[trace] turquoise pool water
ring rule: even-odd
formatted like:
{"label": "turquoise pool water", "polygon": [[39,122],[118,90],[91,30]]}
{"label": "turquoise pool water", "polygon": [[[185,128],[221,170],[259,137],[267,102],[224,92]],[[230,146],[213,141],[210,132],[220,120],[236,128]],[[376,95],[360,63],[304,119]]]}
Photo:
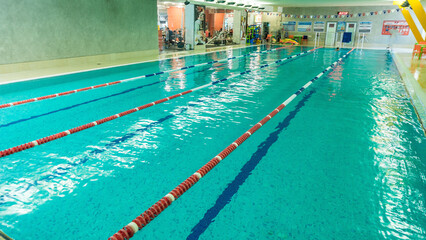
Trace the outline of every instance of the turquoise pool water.
{"label": "turquoise pool water", "polygon": [[[426,239],[426,139],[389,52],[376,50],[356,50],[329,74],[318,80],[275,117],[132,239]],[[321,50],[278,66],[267,68],[236,78],[43,145],[0,159],[0,229],[16,239],[106,239],[132,220],[184,180],[266,115],[312,78],[348,51]],[[296,47],[283,50],[149,78],[71,95],[0,110],[0,149],[5,149],[115,114],[207,83],[309,49]],[[161,61],[140,64],[0,86],[0,104],[79,88],[112,81],[266,49],[262,46]]]}

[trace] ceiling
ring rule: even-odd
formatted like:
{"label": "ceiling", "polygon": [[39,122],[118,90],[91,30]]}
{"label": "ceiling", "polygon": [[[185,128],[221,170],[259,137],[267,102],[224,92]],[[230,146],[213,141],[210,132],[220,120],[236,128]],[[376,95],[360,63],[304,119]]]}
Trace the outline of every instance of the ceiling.
{"label": "ceiling", "polygon": [[[331,6],[370,6],[389,5],[393,5],[393,0],[226,0],[226,2],[232,2],[248,4],[257,6],[261,6],[265,7],[270,6],[293,7],[298,7]],[[172,2],[177,3],[181,3],[186,0],[157,0],[160,2],[166,2],[170,3]],[[205,0],[189,0],[190,2],[199,3],[206,3]],[[214,4],[219,5],[226,6],[226,3],[222,4]]]}

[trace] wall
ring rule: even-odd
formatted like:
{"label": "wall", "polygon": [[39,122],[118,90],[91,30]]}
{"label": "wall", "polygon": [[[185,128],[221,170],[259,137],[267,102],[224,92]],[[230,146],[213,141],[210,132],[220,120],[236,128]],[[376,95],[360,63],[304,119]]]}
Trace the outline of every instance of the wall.
{"label": "wall", "polygon": [[182,19],[184,16],[184,8],[173,7],[169,7],[167,10],[168,20],[168,26],[170,30],[177,30],[183,28],[184,19]]}
{"label": "wall", "polygon": [[0,64],[4,64],[65,58],[115,53],[149,50],[158,50],[157,29],[157,1],[123,0],[36,0],[0,0]]}
{"label": "wall", "polygon": [[214,16],[214,30],[217,31],[218,31],[223,28],[224,19],[225,15],[225,13],[215,13]]}
{"label": "wall", "polygon": [[[255,21],[256,20],[256,16],[259,15],[258,13],[254,12],[249,12],[248,15],[248,26],[255,25],[261,24],[260,23]],[[263,22],[263,19],[262,20]]]}
{"label": "wall", "polygon": [[[400,12],[395,13],[360,17],[346,18],[328,19],[314,19],[306,18],[306,19],[283,17],[283,21],[323,21],[327,22],[334,21],[332,22],[342,21],[351,22],[372,21],[373,24],[371,33],[366,38],[365,47],[382,48],[387,47],[390,42],[393,47],[412,47],[416,41],[411,31],[408,36],[392,36],[392,40],[390,35],[381,35],[383,20],[405,20]],[[357,7],[323,7],[301,8],[286,8],[283,10],[285,14],[306,15],[330,15],[337,14],[338,11],[349,11],[350,14],[354,14],[366,12],[370,12],[393,9],[398,7],[390,5],[392,6],[379,6]],[[313,31],[307,33],[289,32],[289,35],[308,35],[310,44],[314,42],[313,41],[315,34]],[[322,36],[322,45],[324,40]]]}
{"label": "wall", "polygon": [[262,21],[265,22],[269,22],[270,25],[269,26],[270,33],[274,34],[275,35],[281,28],[282,17],[278,15],[278,17],[276,12],[275,12],[272,14],[265,12],[263,12],[262,15]]}
{"label": "wall", "polygon": [[212,12],[206,10],[205,13],[206,20],[207,26],[208,31],[209,31],[211,36],[213,35],[214,31],[214,13],[210,13]]}

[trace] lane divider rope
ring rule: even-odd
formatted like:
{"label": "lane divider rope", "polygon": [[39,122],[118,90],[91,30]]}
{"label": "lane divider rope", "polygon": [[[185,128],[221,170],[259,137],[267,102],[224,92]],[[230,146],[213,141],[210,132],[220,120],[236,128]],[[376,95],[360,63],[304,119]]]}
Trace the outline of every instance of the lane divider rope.
{"label": "lane divider rope", "polygon": [[[134,234],[144,227],[162,212],[196,183],[216,166],[221,161],[224,159],[246,140],[286,106],[296,97],[324,74],[337,65],[355,49],[353,48],[342,57],[320,73],[307,83],[295,93],[281,104],[265,117],[237,139],[202,167],[158,201],[144,212],[108,239],[109,240],[127,240],[134,236]],[[271,118],[267,117],[271,115]]]}
{"label": "lane divider rope", "polygon": [[293,55],[273,62],[268,64],[265,64],[255,69],[242,72],[241,73],[232,75],[226,78],[221,79],[177,94],[146,104],[105,118],[92,122],[55,134],[42,138],[17,146],[0,151],[0,158],[38,146],[46,143],[51,141],[59,139],[71,134],[90,128],[113,120],[118,118],[153,106],[170,100],[208,87],[230,79],[262,69],[262,68],[271,66],[293,58],[305,55],[314,51],[319,48],[315,48],[310,50]]}
{"label": "lane divider rope", "polygon": [[194,68],[194,67],[198,67],[211,64],[232,60],[249,56],[256,54],[268,53],[280,50],[285,48],[292,47],[287,45],[287,47],[283,47],[266,50],[258,52],[250,53],[223,59],[187,66],[175,69],[172,69],[155,73],[152,73],[144,75],[111,82],[106,83],[68,91],[39,97],[14,102],[10,103],[0,104],[0,109],[29,103],[44,100],[58,97],[72,94],[76,93],[95,89],[114,85],[126,82],[132,81],[149,77],[156,76],[177,71]]}

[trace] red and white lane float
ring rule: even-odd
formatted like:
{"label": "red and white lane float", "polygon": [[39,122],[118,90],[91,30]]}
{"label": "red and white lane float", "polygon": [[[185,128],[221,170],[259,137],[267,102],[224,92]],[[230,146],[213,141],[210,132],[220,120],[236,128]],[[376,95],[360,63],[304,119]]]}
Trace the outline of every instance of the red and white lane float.
{"label": "red and white lane float", "polygon": [[291,47],[289,46],[287,47],[283,47],[251,53],[246,54],[218,60],[187,66],[175,69],[170,69],[170,70],[153,73],[117,81],[110,82],[93,86],[91,86],[74,90],[43,96],[15,102],[10,103],[0,104],[0,109],[29,103],[44,100],[58,97],[72,94],[76,93],[90,90],[109,86],[145,78],[164,74],[187,69],[226,61],[241,58],[255,54],[259,54],[272,52],[286,48]]}
{"label": "red and white lane float", "polygon": [[38,146],[57,139],[62,138],[68,135],[90,128],[121,117],[138,111],[170,100],[187,94],[193,92],[203,89],[238,76],[244,75],[261,69],[267,67],[277,64],[290,59],[310,53],[318,49],[318,48],[303,52],[275,61],[271,63],[262,65],[252,70],[249,70],[236,74],[230,76],[198,87],[152,102],[111,116],[89,123],[55,134],[27,143],[14,147],[0,151],[0,158]]}
{"label": "red and white lane float", "polygon": [[144,227],[162,212],[196,183],[245,141],[271,119],[317,79],[341,62],[345,58],[354,50],[354,48],[323,71],[308,82],[301,88],[266,116],[233,142],[216,156],[213,158],[202,167],[180,184],[144,212],[108,239],[109,240],[127,240],[134,236],[133,235]]}

